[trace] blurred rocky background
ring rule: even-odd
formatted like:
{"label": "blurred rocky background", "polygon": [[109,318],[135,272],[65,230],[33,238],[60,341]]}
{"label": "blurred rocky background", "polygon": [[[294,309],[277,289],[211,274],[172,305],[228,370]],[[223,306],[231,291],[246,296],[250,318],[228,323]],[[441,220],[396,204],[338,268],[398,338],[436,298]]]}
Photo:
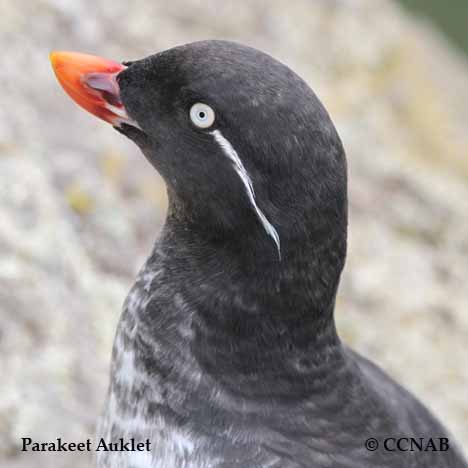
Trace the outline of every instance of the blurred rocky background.
{"label": "blurred rocky background", "polygon": [[[147,0],[0,0],[0,379],[0,467],[83,468],[92,465],[88,454],[20,453],[20,438],[82,440],[91,437],[105,396],[112,340],[122,303],[137,271],[151,247],[164,218],[166,199],[164,185],[133,145],[106,125],[79,109],[58,86],[47,59],[51,49],[79,50],[119,60],[139,58],[181,43],[208,38],[235,39],[262,49],[287,63],[310,83],[330,111],[346,147],[349,160],[351,217],[348,260],[336,310],[342,338],[366,355],[371,357],[423,399],[468,449],[468,68],[466,60],[427,22],[387,0],[251,0],[247,1]],[[455,3],[440,2],[447,9]]]}

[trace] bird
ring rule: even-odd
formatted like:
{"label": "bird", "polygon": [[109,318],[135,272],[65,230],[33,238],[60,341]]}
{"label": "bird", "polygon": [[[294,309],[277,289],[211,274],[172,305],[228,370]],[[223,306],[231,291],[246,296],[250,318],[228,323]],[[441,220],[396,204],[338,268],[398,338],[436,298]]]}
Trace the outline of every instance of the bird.
{"label": "bird", "polygon": [[52,52],[50,59],[59,82],[76,103],[107,122],[133,142],[162,177],[167,188],[168,206],[164,225],[125,302],[113,345],[109,390],[98,434],[101,440],[146,442],[145,450],[98,451],[97,458],[99,468],[468,468],[461,450],[443,425],[417,398],[370,361],[352,350],[338,335],[334,315],[337,292],[346,257],[348,217],[346,152],[329,114],[309,85],[287,66],[264,52],[239,43],[221,40],[205,40],[174,47],[142,59],[122,63],[75,52]]}

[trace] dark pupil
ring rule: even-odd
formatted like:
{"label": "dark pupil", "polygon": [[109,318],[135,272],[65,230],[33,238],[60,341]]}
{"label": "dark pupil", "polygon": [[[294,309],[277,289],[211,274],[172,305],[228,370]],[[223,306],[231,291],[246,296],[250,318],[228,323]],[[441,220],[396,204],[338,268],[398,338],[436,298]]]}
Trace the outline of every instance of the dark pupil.
{"label": "dark pupil", "polygon": [[199,111],[199,117],[200,119],[204,119],[205,117],[205,112],[201,111],[200,113]]}

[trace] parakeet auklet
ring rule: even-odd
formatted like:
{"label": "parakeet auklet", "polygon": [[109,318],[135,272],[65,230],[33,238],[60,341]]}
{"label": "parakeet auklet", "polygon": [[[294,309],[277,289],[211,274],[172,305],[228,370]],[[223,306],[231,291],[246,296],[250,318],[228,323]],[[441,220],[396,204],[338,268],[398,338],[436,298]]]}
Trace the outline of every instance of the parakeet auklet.
{"label": "parakeet auklet", "polygon": [[[63,52],[52,53],[51,60],[60,83],[76,102],[105,120],[136,143],[167,184],[169,205],[165,226],[126,301],[116,335],[112,358],[111,381],[100,435],[110,442],[124,440],[150,441],[151,451],[99,452],[98,466],[111,468],[262,468],[332,468],[459,468],[468,466],[441,424],[414,397],[373,364],[346,347],[337,336],[334,320],[335,297],[346,254],[347,232],[347,175],[344,149],[327,112],[308,85],[285,65],[250,47],[223,41],[205,41],[174,48],[124,65],[88,55]],[[396,438],[422,438],[424,450],[409,451],[409,439],[396,446]],[[379,447],[365,445],[368,438],[376,438]],[[438,439],[448,437],[450,448],[444,452],[444,442]]]}

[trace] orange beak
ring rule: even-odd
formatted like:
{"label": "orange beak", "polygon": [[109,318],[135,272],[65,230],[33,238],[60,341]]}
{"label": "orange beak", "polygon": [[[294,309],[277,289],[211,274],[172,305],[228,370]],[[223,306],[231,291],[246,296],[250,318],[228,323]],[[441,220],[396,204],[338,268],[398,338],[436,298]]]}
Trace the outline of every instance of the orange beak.
{"label": "orange beak", "polygon": [[120,90],[116,78],[117,74],[127,67],[117,62],[90,55],[72,52],[52,52],[49,57],[58,81],[70,97],[79,105],[91,113],[115,126],[119,126],[122,123],[129,123],[136,125],[128,117],[120,98]]}

